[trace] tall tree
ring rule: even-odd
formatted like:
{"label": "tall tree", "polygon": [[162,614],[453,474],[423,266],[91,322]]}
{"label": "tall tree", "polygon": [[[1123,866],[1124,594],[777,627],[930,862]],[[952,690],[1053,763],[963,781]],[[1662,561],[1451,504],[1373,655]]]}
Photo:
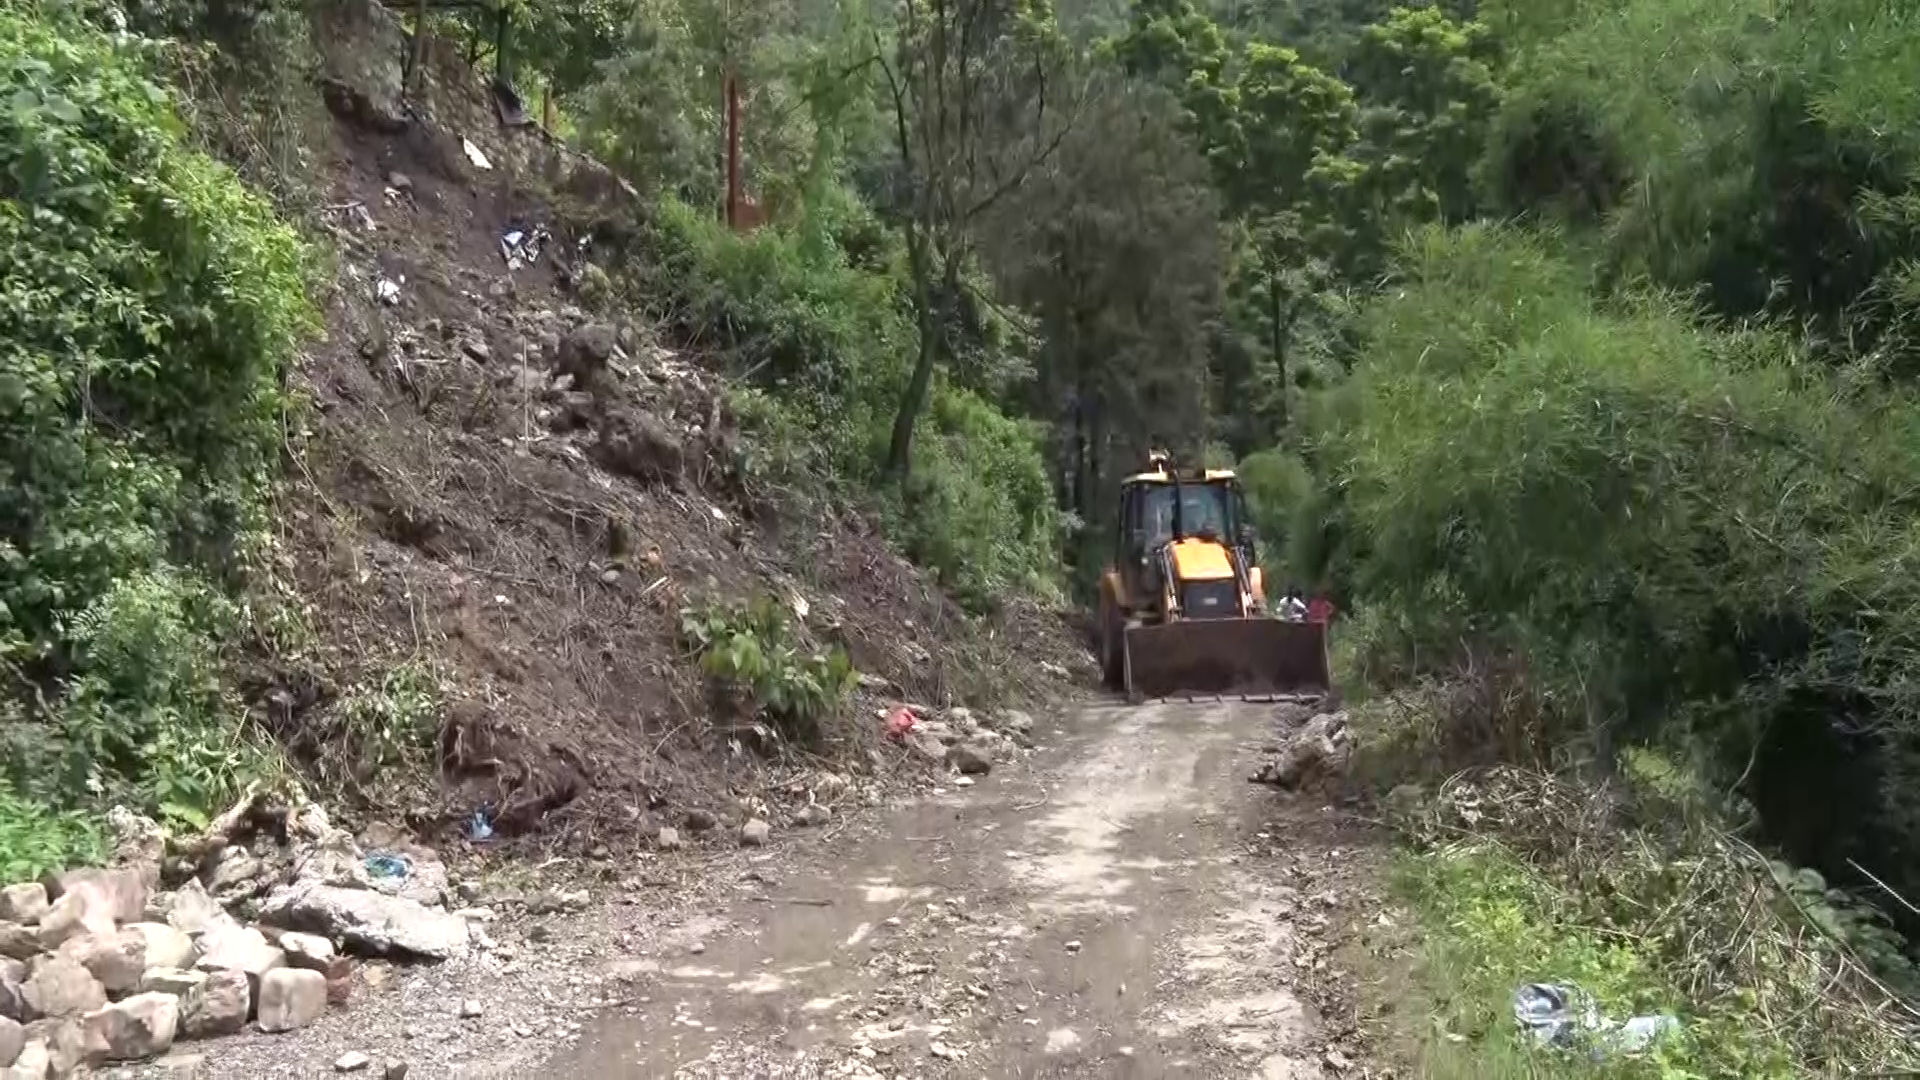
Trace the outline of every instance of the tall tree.
{"label": "tall tree", "polygon": [[1211,326],[1219,311],[1222,256],[1217,207],[1204,160],[1181,126],[1178,106],[1167,94],[1112,72],[1092,85],[1088,109],[1053,159],[1017,198],[1007,200],[989,222],[988,261],[1013,298],[1034,312],[1045,343],[1028,408],[1054,422],[1061,501],[1084,520],[1104,521],[1110,502],[1114,465],[1138,459],[1151,441],[1197,452],[1206,435],[1206,358]]}
{"label": "tall tree", "polygon": [[910,473],[913,430],[927,400],[934,370],[948,350],[949,313],[961,292],[965,269],[974,251],[980,217],[1021,185],[1050,156],[1070,128],[1079,99],[1068,84],[1068,50],[1045,0],[900,0],[893,46],[881,60],[904,192],[902,212],[918,335],[917,356],[894,419],[884,470],[904,481]]}

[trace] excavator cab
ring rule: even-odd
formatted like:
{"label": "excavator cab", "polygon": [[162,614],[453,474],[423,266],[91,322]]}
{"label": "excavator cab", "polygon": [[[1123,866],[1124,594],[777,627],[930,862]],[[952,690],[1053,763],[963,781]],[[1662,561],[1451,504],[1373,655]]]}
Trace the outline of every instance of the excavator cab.
{"label": "excavator cab", "polygon": [[1246,514],[1244,495],[1235,474],[1227,470],[1178,471],[1164,452],[1150,453],[1147,470],[1124,480],[1116,523],[1115,558],[1102,576],[1100,626],[1103,668],[1109,685],[1135,700],[1179,694],[1283,695],[1324,693],[1330,687],[1324,627],[1269,618],[1254,532]]}

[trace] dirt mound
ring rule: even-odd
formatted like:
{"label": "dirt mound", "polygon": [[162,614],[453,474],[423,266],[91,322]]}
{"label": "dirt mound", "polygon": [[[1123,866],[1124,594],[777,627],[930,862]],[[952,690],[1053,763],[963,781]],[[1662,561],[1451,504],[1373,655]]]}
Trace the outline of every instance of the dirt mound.
{"label": "dirt mound", "polygon": [[[730,814],[726,791],[746,787],[764,763],[708,715],[699,676],[674,643],[680,608],[692,598],[771,592],[801,612],[808,635],[845,644],[872,699],[895,695],[936,703],[997,694],[1029,700],[1065,690],[1064,671],[1086,657],[1060,616],[1017,600],[992,621],[966,617],[857,515],[822,511],[801,519],[777,515],[749,490],[738,467],[740,438],[719,379],[651,327],[582,311],[570,290],[592,246],[556,203],[617,217],[645,211],[628,186],[531,128],[502,128],[483,84],[449,48],[430,47],[423,91],[399,97],[404,40],[389,13],[366,0],[336,0],[321,13],[326,98],[336,120],[324,178],[337,257],[337,289],[328,301],[328,335],[292,381],[312,403],[305,429],[289,432],[290,484],[281,508],[281,563],[306,603],[310,646],[281,649],[254,689],[267,725],[350,804],[406,813],[417,828],[454,830],[479,813],[503,836],[531,832],[584,844],[652,832],[673,807],[702,804]],[[452,703],[427,718],[365,705],[364,687],[392,688],[414,671],[430,673],[436,697]],[[870,700],[824,752],[859,770],[883,763]],[[433,726],[435,784],[367,746],[418,735],[420,723]]]}

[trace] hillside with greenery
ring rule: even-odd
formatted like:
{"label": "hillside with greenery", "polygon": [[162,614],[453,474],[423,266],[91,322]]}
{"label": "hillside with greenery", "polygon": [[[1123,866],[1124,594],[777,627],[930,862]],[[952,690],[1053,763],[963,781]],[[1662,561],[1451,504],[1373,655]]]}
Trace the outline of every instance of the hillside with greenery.
{"label": "hillside with greenery", "polygon": [[[1081,601],[1104,558],[1119,480],[1153,445],[1242,470],[1275,587],[1296,583],[1337,600],[1342,672],[1356,701],[1420,701],[1421,725],[1383,729],[1381,787],[1433,788],[1455,770],[1508,764],[1610,792],[1636,827],[1682,804],[1695,831],[1646,833],[1662,881],[1703,846],[1737,841],[1778,860],[1781,897],[1870,988],[1914,989],[1909,945],[1920,879],[1920,109],[1920,9],[1890,0],[1467,0],[1403,6],[1369,0],[516,0],[511,74],[528,101],[550,102],[559,133],[632,181],[645,207],[581,287],[595,305],[651,319],[729,380],[748,482],[780,503],[857,505],[967,610],[989,612],[1014,595]],[[267,510],[281,455],[284,373],[316,328],[308,284],[326,262],[303,238],[276,104],[211,92],[182,59],[234,49],[233,19],[265,32],[303,10],[132,12],[22,0],[2,5],[0,468],[0,863],[38,869],[98,844],[89,810],[124,799],[186,824],[202,820],[273,757],[241,715],[222,656],[273,628]],[[1886,1064],[1872,1025],[1760,1023],[1746,969],[1712,967],[1634,904],[1691,895],[1624,875],[1574,882],[1559,913],[1527,894],[1573,871],[1518,843],[1462,862],[1426,851],[1407,886],[1455,933],[1434,939],[1492,985],[1547,957],[1475,955],[1488,938],[1594,934],[1588,965],[1612,1005],[1693,1009],[1699,1034],[1662,1075],[1788,1075]],[[739,80],[746,190],[767,224],[744,234],[720,224],[723,72]],[[492,32],[476,13],[436,12],[429,28],[461,41]]]}

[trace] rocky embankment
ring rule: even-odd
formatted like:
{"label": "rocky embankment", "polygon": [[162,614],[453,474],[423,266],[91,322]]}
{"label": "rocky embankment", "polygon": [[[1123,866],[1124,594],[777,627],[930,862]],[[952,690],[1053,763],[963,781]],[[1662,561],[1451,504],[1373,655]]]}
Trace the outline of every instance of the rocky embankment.
{"label": "rocky embankment", "polygon": [[[450,909],[446,869],[432,853],[404,842],[371,854],[314,804],[279,802],[255,795],[242,801],[200,835],[175,842],[152,822],[120,810],[111,816],[117,846],[110,866],[78,869],[0,888],[0,1076],[7,1080],[58,1080],[80,1069],[163,1056],[179,1041],[236,1034],[249,1026],[271,1035],[305,1028],[351,997],[358,958],[445,961],[487,946],[485,911]],[[343,1072],[370,1069],[371,1059],[349,1055],[335,1063]],[[405,1076],[404,1062],[385,1066],[387,1077]]]}

